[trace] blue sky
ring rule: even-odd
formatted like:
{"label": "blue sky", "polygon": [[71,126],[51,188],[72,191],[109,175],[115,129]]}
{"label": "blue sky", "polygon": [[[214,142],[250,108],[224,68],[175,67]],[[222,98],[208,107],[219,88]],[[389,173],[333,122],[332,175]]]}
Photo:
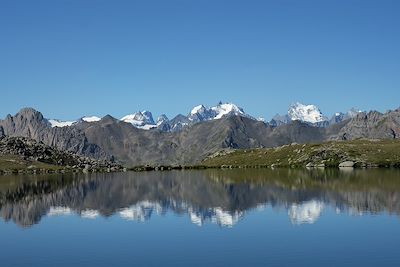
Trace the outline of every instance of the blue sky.
{"label": "blue sky", "polygon": [[30,106],[42,111],[49,118],[74,119],[84,115],[111,115],[118,117],[143,109],[151,110],[156,115],[164,112],[170,117],[180,113],[186,113],[197,104],[214,105],[219,101],[236,103],[252,115],[270,118],[276,113],[285,113],[289,104],[296,101],[318,105],[325,114],[330,115],[337,111],[345,111],[354,106],[365,110],[374,109],[382,111],[400,106],[400,0],[366,0],[266,1],[175,0],[145,1],[60,0],[38,1],[2,0],[0,4],[0,84],[1,96],[0,117],[17,112],[21,107]]}

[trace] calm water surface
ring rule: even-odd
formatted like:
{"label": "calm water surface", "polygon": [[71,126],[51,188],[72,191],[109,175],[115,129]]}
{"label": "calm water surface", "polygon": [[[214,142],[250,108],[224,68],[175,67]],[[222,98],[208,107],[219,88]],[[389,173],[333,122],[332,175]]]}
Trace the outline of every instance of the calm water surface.
{"label": "calm water surface", "polygon": [[209,170],[205,171],[183,171],[79,175],[21,176],[0,176],[0,266],[180,266],[400,266],[400,172],[396,170],[359,170],[355,171],[323,170],[228,170]]}

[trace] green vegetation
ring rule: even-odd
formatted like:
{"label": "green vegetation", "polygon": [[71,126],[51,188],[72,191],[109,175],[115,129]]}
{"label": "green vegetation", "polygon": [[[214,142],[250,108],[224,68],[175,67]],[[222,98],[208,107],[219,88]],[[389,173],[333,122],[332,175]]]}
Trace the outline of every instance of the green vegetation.
{"label": "green vegetation", "polygon": [[365,192],[372,191],[382,191],[391,192],[400,190],[400,169],[358,169],[347,171],[346,169],[330,168],[323,169],[319,168],[314,168],[310,169],[300,168],[293,169],[289,168],[265,169],[224,169],[223,170],[211,169],[206,170],[205,172],[209,178],[217,183],[222,183],[227,185],[238,184],[243,184],[262,185],[269,184],[293,190],[305,189],[328,190],[340,192],[351,191]]}
{"label": "green vegetation", "polygon": [[45,163],[37,161],[23,159],[21,156],[15,155],[0,155],[0,173],[13,173],[30,172],[34,173],[39,172],[57,172],[62,170],[63,168],[60,166]]}
{"label": "green vegetation", "polygon": [[287,145],[275,148],[250,149],[244,150],[226,150],[218,152],[204,160],[202,164],[208,167],[220,167],[235,168],[258,167],[338,167],[340,163],[348,161],[354,162],[354,167],[400,167],[400,141],[392,140],[365,140],[361,139],[352,141],[334,141],[318,144],[297,144]]}

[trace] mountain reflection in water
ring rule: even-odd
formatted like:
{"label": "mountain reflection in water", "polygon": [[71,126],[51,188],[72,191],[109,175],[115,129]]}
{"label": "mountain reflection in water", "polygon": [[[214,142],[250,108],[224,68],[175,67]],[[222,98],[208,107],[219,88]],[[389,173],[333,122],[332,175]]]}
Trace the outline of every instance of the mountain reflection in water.
{"label": "mountain reflection in water", "polygon": [[12,221],[23,227],[28,227],[40,222],[43,216],[53,216],[77,214],[83,218],[92,219],[99,217],[118,216],[126,220],[144,222],[151,219],[153,215],[164,215],[169,212],[189,217],[192,223],[200,226],[208,222],[214,223],[225,227],[233,227],[251,210],[271,207],[279,212],[286,211],[292,224],[314,224],[323,214],[325,208],[331,207],[338,213],[347,213],[351,215],[374,214],[379,213],[400,214],[400,172],[396,170],[358,170],[347,172],[336,170],[299,170],[281,169],[277,170],[219,170],[128,173],[73,175],[25,176],[0,176],[0,216],[7,221]]}

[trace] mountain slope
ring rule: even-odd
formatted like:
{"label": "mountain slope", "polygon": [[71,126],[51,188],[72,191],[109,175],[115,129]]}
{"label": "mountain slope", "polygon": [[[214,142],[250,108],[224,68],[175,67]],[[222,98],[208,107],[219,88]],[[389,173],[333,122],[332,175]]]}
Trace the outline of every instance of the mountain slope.
{"label": "mountain slope", "polygon": [[[41,113],[31,108],[23,108],[14,116],[8,115],[4,120],[0,120],[0,126],[3,130],[4,135],[15,137],[25,137],[40,141],[47,145],[55,147],[60,150],[67,151],[81,155],[89,155],[95,158],[110,158],[100,147],[95,144],[88,142],[83,132],[79,131],[75,126],[67,127],[56,127],[52,128],[47,119],[45,119]],[[89,126],[92,123],[82,122],[81,125]]]}
{"label": "mountain slope", "polygon": [[387,139],[393,139],[400,138],[400,108],[393,111],[390,111],[384,114],[376,111],[372,111],[367,113],[363,112],[358,114],[353,118],[340,130],[339,135],[340,139],[350,140],[358,138],[364,138]]}

